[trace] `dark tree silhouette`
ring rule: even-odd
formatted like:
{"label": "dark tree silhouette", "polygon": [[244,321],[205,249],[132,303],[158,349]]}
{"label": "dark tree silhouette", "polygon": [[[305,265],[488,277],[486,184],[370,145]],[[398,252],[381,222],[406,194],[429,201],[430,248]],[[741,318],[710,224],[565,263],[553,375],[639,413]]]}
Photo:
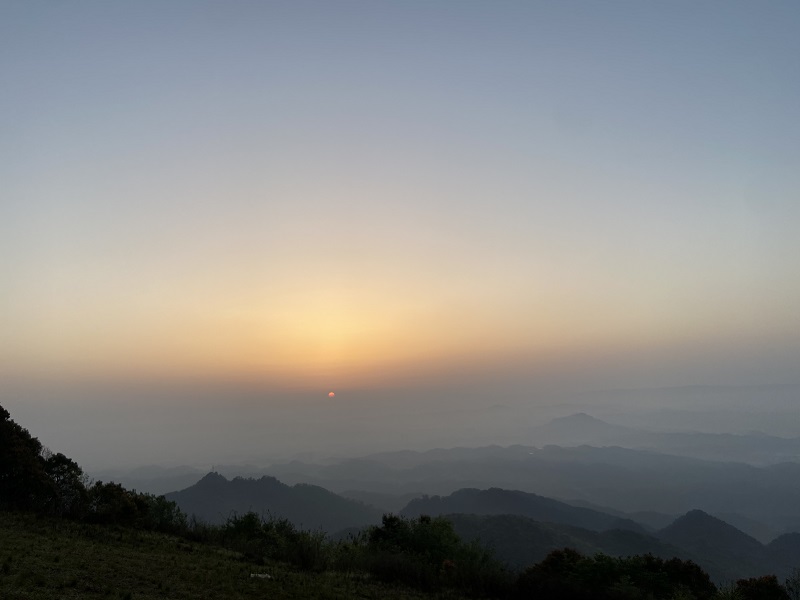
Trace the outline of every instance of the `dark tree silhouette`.
{"label": "dark tree silhouette", "polygon": [[773,575],[769,575],[756,578],[740,579],[736,582],[736,590],[742,600],[791,600],[786,588],[779,583],[777,577]]}
{"label": "dark tree silhouette", "polygon": [[12,420],[7,410],[0,406],[0,507],[27,510],[41,510],[54,492],[52,482],[46,474],[42,455],[43,445],[27,431]]}
{"label": "dark tree silhouette", "polygon": [[82,470],[76,462],[61,453],[54,453],[44,452],[44,471],[51,481],[52,496],[47,503],[48,508],[56,515],[80,518],[84,514],[88,498],[85,482],[86,479]]}
{"label": "dark tree silhouette", "polygon": [[22,510],[99,523],[110,523],[176,533],[186,530],[186,516],[178,509],[177,504],[164,498],[128,490],[119,484],[98,482],[88,488],[87,478],[78,464],[63,454],[51,452],[26,430],[12,420],[7,410],[0,406],[0,509]]}
{"label": "dark tree silhouette", "polygon": [[717,591],[709,576],[695,563],[674,558],[666,561],[650,554],[625,558],[615,558],[601,554],[586,558],[574,550],[566,548],[551,552],[544,560],[528,569],[520,575],[518,582],[518,597],[523,598],[535,598],[589,600],[633,600],[641,598],[650,598],[656,600],[670,600],[683,592],[698,600],[711,600]]}

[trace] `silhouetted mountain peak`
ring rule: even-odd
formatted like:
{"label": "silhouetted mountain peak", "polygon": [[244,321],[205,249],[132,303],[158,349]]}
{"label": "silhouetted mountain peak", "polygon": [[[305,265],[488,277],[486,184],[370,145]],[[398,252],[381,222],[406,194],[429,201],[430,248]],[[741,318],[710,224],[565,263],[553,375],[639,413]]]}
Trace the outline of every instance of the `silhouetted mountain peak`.
{"label": "silhouetted mountain peak", "polygon": [[556,435],[558,441],[576,441],[583,442],[594,441],[608,437],[616,438],[622,435],[630,435],[636,431],[625,427],[612,424],[592,416],[584,412],[579,412],[571,415],[554,419],[544,426],[536,430],[539,435],[551,436]]}
{"label": "silhouetted mountain peak", "polygon": [[592,416],[584,412],[579,412],[568,416],[556,418],[551,421],[551,423],[588,424],[592,424],[609,425],[604,421]]}
{"label": "silhouetted mountain peak", "polygon": [[800,557],[800,533],[792,532],[780,535],[769,543],[767,547],[770,551],[789,552],[793,553],[793,555]]}
{"label": "silhouetted mountain peak", "polygon": [[319,528],[330,531],[377,523],[381,514],[378,510],[364,505],[359,502],[339,496],[322,487],[300,484],[290,487],[271,476],[264,476],[259,479],[236,477],[230,481],[218,473],[212,471],[196,484],[180,491],[167,494],[167,498],[176,502],[186,513],[210,522],[223,522],[232,514],[241,514],[251,511],[261,515],[267,514],[279,518],[286,518],[298,527]]}
{"label": "silhouetted mountain peak", "polygon": [[495,487],[485,490],[470,488],[463,488],[445,497],[439,496],[423,497],[412,500],[400,513],[407,516],[457,514],[494,515],[522,515],[544,522],[563,523],[597,531],[619,528],[637,531],[644,531],[640,525],[628,519],[624,519],[595,510],[573,506],[557,500],[517,490],[507,490]]}
{"label": "silhouetted mountain peak", "polygon": [[215,471],[212,471],[200,479],[194,486],[201,487],[206,487],[217,486],[228,483],[228,480],[222,475]]}
{"label": "silhouetted mountain peak", "polygon": [[763,550],[763,545],[754,538],[748,535],[731,525],[699,509],[694,509],[679,518],[658,533],[658,537],[676,544],[691,547],[695,544],[700,544],[705,547],[715,546],[721,548],[725,548],[729,553],[748,552],[756,553]]}
{"label": "silhouetted mountain peak", "polygon": [[698,509],[692,509],[686,513],[681,517],[677,518],[675,522],[684,521],[688,522],[689,521],[699,522],[708,521],[715,521],[725,523],[720,519],[716,518],[702,510]]}
{"label": "silhouetted mountain peak", "polygon": [[693,509],[679,517],[668,526],[661,531],[664,532],[679,532],[690,531],[694,532],[702,530],[726,530],[726,528],[737,531],[734,527],[723,521],[699,509]]}

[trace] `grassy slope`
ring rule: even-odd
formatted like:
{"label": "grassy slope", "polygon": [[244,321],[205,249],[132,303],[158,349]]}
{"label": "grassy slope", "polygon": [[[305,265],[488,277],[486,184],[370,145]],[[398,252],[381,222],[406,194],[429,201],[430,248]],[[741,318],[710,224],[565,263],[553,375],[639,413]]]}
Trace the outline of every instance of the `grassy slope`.
{"label": "grassy slope", "polygon": [[[17,514],[0,512],[0,597],[9,600],[71,598],[138,599],[242,599],[246,598],[297,599],[339,599],[362,598],[413,599],[454,597],[426,595],[400,587],[383,585],[356,574],[334,573],[305,573],[280,563],[255,564],[243,560],[240,555],[214,546],[193,543],[166,535],[115,528],[84,525]],[[270,573],[271,579],[252,578],[250,573]]]}

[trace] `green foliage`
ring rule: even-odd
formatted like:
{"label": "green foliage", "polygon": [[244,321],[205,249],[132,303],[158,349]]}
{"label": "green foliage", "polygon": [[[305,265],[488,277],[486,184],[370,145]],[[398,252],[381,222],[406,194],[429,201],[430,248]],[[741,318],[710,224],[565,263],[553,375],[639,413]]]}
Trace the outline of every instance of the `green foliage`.
{"label": "green foliage", "polygon": [[0,405],[0,508],[6,508],[26,510],[43,510],[47,501],[53,494],[53,486],[44,469],[43,448],[40,442],[26,430],[10,419],[8,412]]}
{"label": "green foliage", "polygon": [[78,464],[61,453],[54,454],[46,451],[42,453],[44,472],[52,484],[47,486],[51,493],[51,497],[45,500],[45,504],[51,513],[60,516],[66,516],[74,518],[82,518],[88,502],[88,496],[86,488],[86,478]]}
{"label": "green foliage", "polygon": [[[189,600],[216,598],[230,600],[270,599],[275,600],[325,600],[359,598],[363,600],[436,600],[402,586],[381,584],[370,578],[329,571],[319,573],[299,570],[279,561],[257,566],[238,553],[216,545],[190,542],[184,538],[132,528],[81,523],[70,520],[15,512],[0,511],[0,598],[11,600],[50,600],[56,598],[90,600],[129,598],[136,600]],[[270,574],[270,578],[251,578],[252,573]]]}
{"label": "green foliage", "polygon": [[541,562],[531,567],[521,574],[518,581],[517,591],[520,598],[544,597],[553,599],[596,600],[635,600],[639,599],[672,600],[679,598],[689,598],[699,600],[711,600],[716,593],[716,588],[711,582],[708,575],[694,563],[675,558],[666,560],[649,555],[615,558],[600,554],[588,558],[570,548],[552,552]]}
{"label": "green foliage", "polygon": [[15,423],[5,409],[0,405],[0,509],[17,509],[93,523],[120,525],[162,532],[182,533],[187,531],[186,516],[178,509],[177,504],[164,498],[128,490],[118,484],[97,482],[90,486],[80,466],[62,453],[52,453],[26,430]]}
{"label": "green foliage", "polygon": [[442,587],[453,587],[471,595],[501,595],[511,589],[511,576],[489,552],[477,544],[465,544],[456,535],[450,522],[443,518],[432,518],[424,515],[415,520],[384,514],[381,527],[376,526],[369,529],[366,536],[364,563],[365,569],[383,581],[399,581],[423,589],[436,589]]}
{"label": "green foliage", "polygon": [[717,593],[714,598],[714,600],[742,600],[741,592],[737,588],[735,583],[727,583],[727,584],[720,586]]}
{"label": "green foliage", "polygon": [[288,519],[263,518],[251,511],[241,516],[236,515],[229,518],[221,528],[220,543],[229,548],[237,550],[254,562],[262,562],[266,559],[288,562],[304,570],[315,571],[324,571],[332,560],[333,546],[323,533],[298,530]]}
{"label": "green foliage", "polygon": [[127,525],[134,525],[138,511],[135,494],[119,484],[96,482],[88,491],[88,509],[87,520],[93,523]]}
{"label": "green foliage", "polygon": [[145,529],[167,533],[181,534],[187,531],[188,524],[186,515],[180,510],[175,502],[167,500],[164,496],[157,496],[150,494],[138,494],[140,505],[144,503],[144,509],[142,518]]}
{"label": "green foliage", "polygon": [[224,525],[217,528],[192,520],[188,525],[187,537],[213,542],[240,553],[255,565],[271,561],[281,561],[307,572],[321,572],[332,569],[338,572],[362,576],[367,573],[381,581],[409,585],[426,591],[453,589],[468,595],[504,596],[512,587],[512,578],[488,552],[476,544],[465,544],[458,538],[447,520],[422,517],[415,521],[385,514],[382,526],[374,527],[345,541],[332,542],[323,533],[299,530],[287,519],[265,518],[250,512],[243,515],[232,515]]}
{"label": "green foliage", "polygon": [[776,576],[771,575],[756,578],[740,579],[736,581],[736,588],[739,594],[740,600],[790,600],[790,596],[786,589],[778,581]]}
{"label": "green foliage", "polygon": [[785,582],[785,588],[791,600],[800,600],[800,567],[795,567]]}
{"label": "green foliage", "polygon": [[428,516],[421,516],[416,520],[410,520],[394,515],[384,515],[381,527],[374,527],[369,530],[368,537],[369,546],[374,550],[392,553],[406,552],[417,556],[426,561],[438,564],[447,559],[452,559],[458,551],[461,541],[455,533],[450,522],[441,517],[433,519]]}

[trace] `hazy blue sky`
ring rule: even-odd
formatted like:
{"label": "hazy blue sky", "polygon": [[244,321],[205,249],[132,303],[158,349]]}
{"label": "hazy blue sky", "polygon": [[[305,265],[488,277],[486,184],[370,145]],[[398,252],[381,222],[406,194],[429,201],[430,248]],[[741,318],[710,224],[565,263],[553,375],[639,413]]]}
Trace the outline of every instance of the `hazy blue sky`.
{"label": "hazy blue sky", "polygon": [[[406,408],[479,406],[502,387],[503,401],[525,403],[536,391],[697,384],[766,384],[796,382],[800,353],[800,5],[796,2],[502,2],[153,2],[3,2],[0,6],[0,367],[2,404],[33,420],[25,425],[62,446],[99,436],[93,413],[145,428],[154,408],[189,411],[206,427],[227,409],[230,440],[249,417],[240,404],[312,404],[335,388],[340,406],[356,395],[365,402],[402,402]],[[49,419],[55,406],[76,420],[68,427]],[[134,430],[127,430],[131,454],[139,443]],[[197,401],[197,387],[215,392]],[[112,447],[114,435],[95,448]]]}

